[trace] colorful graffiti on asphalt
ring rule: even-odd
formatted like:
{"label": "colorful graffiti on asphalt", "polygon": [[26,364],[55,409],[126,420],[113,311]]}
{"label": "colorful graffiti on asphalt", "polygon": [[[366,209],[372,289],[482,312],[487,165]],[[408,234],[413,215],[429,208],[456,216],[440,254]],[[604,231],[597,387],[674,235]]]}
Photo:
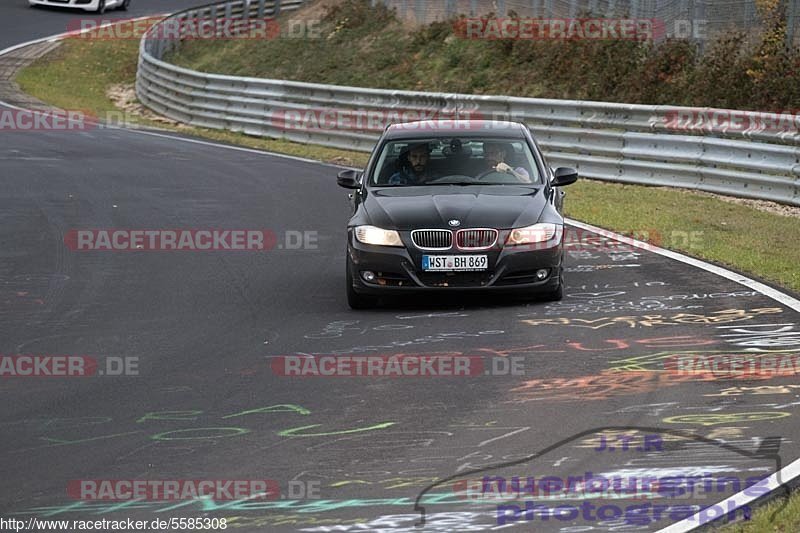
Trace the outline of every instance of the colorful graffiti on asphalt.
{"label": "colorful graffiti on asphalt", "polygon": [[734,309],[728,309],[707,314],[681,313],[670,315],[646,315],[607,317],[597,319],[559,318],[525,319],[521,321],[530,326],[561,325],[587,328],[595,330],[610,326],[626,326],[630,328],[693,324],[700,325],[707,325],[722,324],[749,320],[757,316],[783,313],[783,308],[757,308],[752,310]]}

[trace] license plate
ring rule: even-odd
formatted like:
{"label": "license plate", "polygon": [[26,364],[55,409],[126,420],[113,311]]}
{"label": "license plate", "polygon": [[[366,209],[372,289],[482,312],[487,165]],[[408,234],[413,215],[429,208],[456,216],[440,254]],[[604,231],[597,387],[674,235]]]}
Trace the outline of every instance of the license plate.
{"label": "license plate", "polygon": [[436,255],[438,256],[423,255],[422,260],[422,269],[426,271],[474,271],[487,270],[488,266],[488,255]]}

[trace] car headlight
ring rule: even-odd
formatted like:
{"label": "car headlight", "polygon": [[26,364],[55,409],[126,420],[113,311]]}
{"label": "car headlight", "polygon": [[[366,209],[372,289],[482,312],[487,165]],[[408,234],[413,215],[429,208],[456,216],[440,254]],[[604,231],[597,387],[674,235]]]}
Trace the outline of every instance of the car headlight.
{"label": "car headlight", "polygon": [[550,223],[540,223],[525,227],[513,229],[509,234],[506,243],[508,245],[518,245],[539,243],[554,240],[560,240],[563,230],[563,225]]}
{"label": "car headlight", "polygon": [[360,242],[366,244],[386,246],[404,246],[397,231],[391,230],[387,230],[373,226],[356,226],[355,231],[356,239]]}

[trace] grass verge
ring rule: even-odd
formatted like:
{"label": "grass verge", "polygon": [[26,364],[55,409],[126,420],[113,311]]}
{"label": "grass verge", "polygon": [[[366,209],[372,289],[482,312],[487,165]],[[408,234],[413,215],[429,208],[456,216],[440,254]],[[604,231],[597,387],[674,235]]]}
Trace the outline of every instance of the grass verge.
{"label": "grass verge", "polygon": [[[788,505],[783,501],[774,501],[758,509],[754,514],[751,520],[730,525],[716,530],[720,533],[797,533],[800,529],[800,496],[796,495],[788,499]],[[781,509],[772,521],[771,516],[777,509]]]}
{"label": "grass verge", "polygon": [[[776,283],[790,289],[800,292],[800,246],[800,223],[797,217],[768,212],[689,191],[587,181],[582,181],[568,189],[567,216],[624,233],[658,232],[663,246],[730,267]],[[138,45],[137,41],[101,41],[70,39],[55,51],[21,71],[17,80],[24,91],[48,103],[67,109],[83,109],[100,116],[119,111],[109,94],[110,87],[122,85],[130,86],[134,83]],[[361,166],[366,162],[366,154],[276,140],[261,139],[231,132],[165,125],[145,116],[134,117],[140,124],[153,125],[217,141],[346,165]],[[750,522],[725,528],[726,533],[789,532],[800,531],[800,497],[795,496],[773,521],[769,520],[775,504],[758,511]]]}

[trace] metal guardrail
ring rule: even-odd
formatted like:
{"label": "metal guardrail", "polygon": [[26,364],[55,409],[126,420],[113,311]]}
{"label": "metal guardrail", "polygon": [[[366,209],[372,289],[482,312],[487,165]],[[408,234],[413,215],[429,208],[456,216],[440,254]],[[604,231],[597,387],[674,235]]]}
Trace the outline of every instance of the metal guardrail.
{"label": "metal guardrail", "polygon": [[[688,188],[736,196],[768,200],[800,206],[800,116],[668,106],[651,106],[596,102],[371,89],[223,75],[198,72],[164,62],[164,56],[179,45],[180,39],[161,37],[157,26],[174,19],[245,19],[270,17],[302,6],[303,0],[237,0],[191,9],[175,14],[153,26],[141,40],[136,85],[137,96],[144,105],[160,114],[191,125],[360,151],[370,151],[392,113],[463,117],[508,118],[528,124],[553,166],[573,166],[585,177],[609,181]],[[709,126],[701,118],[716,113],[730,120],[732,127]],[[336,116],[336,124],[318,125],[318,121],[327,115]],[[684,127],[701,119],[701,128]],[[736,120],[751,126],[737,128]]]}

